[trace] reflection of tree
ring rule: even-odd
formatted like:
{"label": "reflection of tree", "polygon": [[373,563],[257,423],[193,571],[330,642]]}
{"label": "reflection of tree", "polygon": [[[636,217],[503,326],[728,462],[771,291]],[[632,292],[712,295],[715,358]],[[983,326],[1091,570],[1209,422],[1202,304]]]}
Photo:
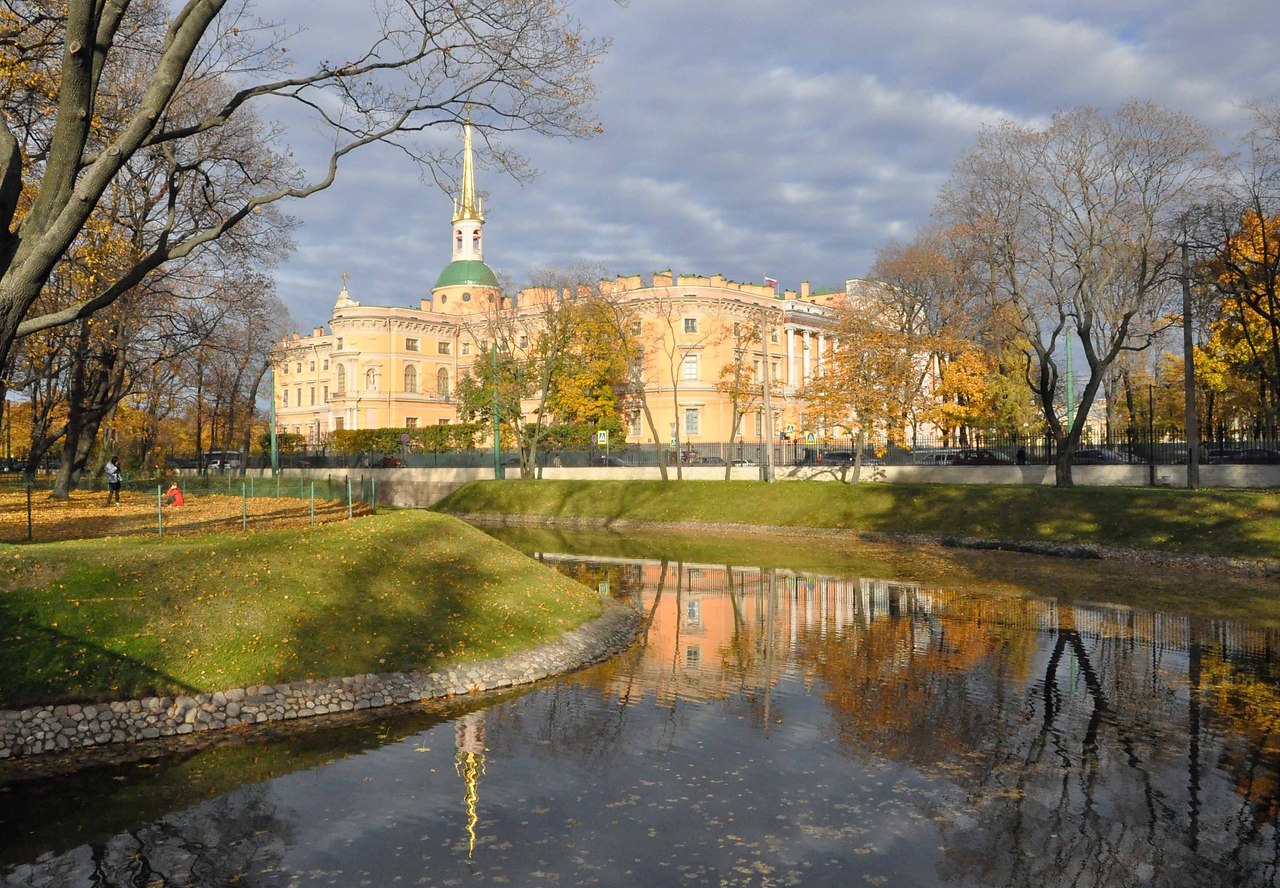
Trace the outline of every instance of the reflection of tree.
{"label": "reflection of tree", "polygon": [[98,888],[124,888],[128,886],[233,886],[255,873],[258,885],[285,884],[290,876],[281,868],[285,851],[294,836],[291,822],[275,810],[271,795],[264,787],[248,787],[134,830],[121,833],[106,842],[89,846],[87,860],[82,849],[43,858],[26,868],[23,884],[38,885],[86,884]]}

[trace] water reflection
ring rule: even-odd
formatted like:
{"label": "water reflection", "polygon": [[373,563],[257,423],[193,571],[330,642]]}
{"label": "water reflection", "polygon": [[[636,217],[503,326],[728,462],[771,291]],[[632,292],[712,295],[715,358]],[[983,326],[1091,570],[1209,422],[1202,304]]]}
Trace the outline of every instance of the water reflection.
{"label": "water reflection", "polygon": [[[241,787],[174,801],[166,815],[142,814],[108,837],[65,850],[9,849],[4,885],[522,884],[905,885],[1276,885],[1279,871],[1280,641],[1276,629],[1116,606],[946,588],[928,583],[737,566],[540,553],[542,560],[635,606],[645,617],[643,640],[624,657],[452,719],[378,726],[378,743],[288,738],[253,751],[264,762]],[[77,830],[76,807],[123,804],[129,793],[84,792],[80,781],[59,781],[35,790],[59,797],[64,830]],[[33,800],[29,785],[0,793],[0,802]],[[113,773],[130,787],[157,775]],[[297,755],[299,742],[318,755]]]}

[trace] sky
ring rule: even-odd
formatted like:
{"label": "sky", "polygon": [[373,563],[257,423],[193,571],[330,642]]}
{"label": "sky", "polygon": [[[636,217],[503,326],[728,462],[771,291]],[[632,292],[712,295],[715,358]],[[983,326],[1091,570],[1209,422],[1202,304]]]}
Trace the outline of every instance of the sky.
{"label": "sky", "polygon": [[[485,260],[520,285],[539,267],[594,264],[613,274],[722,274],[731,280],[842,288],[845,279],[867,275],[880,248],[928,223],[939,188],[982,128],[1009,118],[1025,125],[1043,124],[1058,110],[1088,105],[1107,111],[1137,99],[1195,115],[1230,149],[1250,125],[1249,103],[1280,100],[1280,21],[1273,0],[628,0],[578,0],[569,7],[590,33],[613,43],[593,75],[603,135],[578,142],[526,134],[510,141],[541,173],[524,184],[480,163],[476,180],[485,205]],[[299,222],[295,251],[276,271],[277,290],[299,331],[326,324],[346,271],[352,299],[372,305],[418,305],[450,258],[451,198],[401,154],[376,147],[349,158],[331,189],[285,207]],[[359,3],[281,0],[263,5],[305,25],[301,49],[323,55],[350,38]],[[287,137],[301,162],[317,157],[302,127]]]}

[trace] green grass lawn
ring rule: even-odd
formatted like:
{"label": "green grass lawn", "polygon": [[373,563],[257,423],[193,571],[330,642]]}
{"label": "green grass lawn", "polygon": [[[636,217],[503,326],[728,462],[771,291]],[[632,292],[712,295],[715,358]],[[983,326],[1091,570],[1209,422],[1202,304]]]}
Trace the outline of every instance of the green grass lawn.
{"label": "green grass lawn", "polygon": [[255,684],[436,666],[507,654],[546,642],[600,613],[599,595],[447,516],[421,511],[386,511],[357,521],[236,536],[106,539],[21,546],[0,546],[0,707],[10,708],[39,703],[130,698],[162,693],[211,691]]}
{"label": "green grass lawn", "polygon": [[827,528],[1000,539],[1075,542],[1274,560],[1280,560],[1280,491],[1150,489],[1146,488],[1058,488],[1029,486],[901,484],[844,484],[832,482],[788,482],[768,485],[761,482],[661,481],[541,481],[476,482],[460,489],[437,505],[437,510],[455,513],[497,513],[666,522],[696,522]]}

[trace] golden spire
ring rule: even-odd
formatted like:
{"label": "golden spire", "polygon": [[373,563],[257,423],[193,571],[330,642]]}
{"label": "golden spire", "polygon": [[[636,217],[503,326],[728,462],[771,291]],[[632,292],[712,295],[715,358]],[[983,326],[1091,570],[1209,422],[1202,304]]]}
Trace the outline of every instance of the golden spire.
{"label": "golden spire", "polygon": [[460,199],[455,200],[455,209],[453,221],[473,220],[483,222],[480,199],[476,195],[470,118],[469,109],[464,126],[464,139],[461,190]]}

